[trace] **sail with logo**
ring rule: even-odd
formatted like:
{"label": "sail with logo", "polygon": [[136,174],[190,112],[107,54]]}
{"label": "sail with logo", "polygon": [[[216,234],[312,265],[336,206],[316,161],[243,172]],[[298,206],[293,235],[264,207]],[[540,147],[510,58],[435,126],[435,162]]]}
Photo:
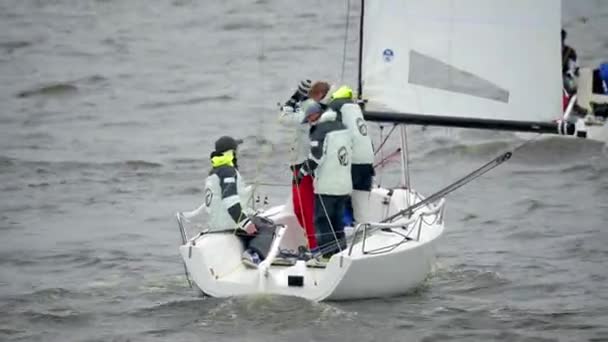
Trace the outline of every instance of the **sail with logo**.
{"label": "sail with logo", "polygon": [[362,2],[359,92],[366,101],[366,120],[519,131],[532,131],[544,133],[574,132],[574,125],[566,125],[556,120],[561,118],[561,83],[560,39],[561,3],[554,0],[470,0],[454,1],[432,0],[385,0]]}

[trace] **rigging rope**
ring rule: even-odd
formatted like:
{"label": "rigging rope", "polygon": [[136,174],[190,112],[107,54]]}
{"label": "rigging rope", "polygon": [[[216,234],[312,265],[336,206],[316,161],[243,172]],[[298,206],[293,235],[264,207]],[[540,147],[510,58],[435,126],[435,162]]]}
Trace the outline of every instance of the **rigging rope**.
{"label": "rigging rope", "polygon": [[375,155],[379,152],[382,151],[382,148],[390,137],[396,128],[397,126],[395,123],[387,135],[384,139],[382,139],[382,135],[383,125],[380,125],[381,143],[378,148],[374,151],[374,155]]}
{"label": "rigging rope", "polygon": [[[259,148],[259,154],[256,163],[256,168],[251,193],[251,207],[255,210],[257,209],[255,205],[255,194],[260,184],[260,176],[262,169],[264,163],[268,158],[272,149],[272,143],[266,139],[266,135],[264,130],[265,126],[264,114],[259,122],[260,127],[258,130],[259,134],[255,136],[257,145]],[[266,25],[265,18],[264,16],[260,19],[263,21],[260,29],[261,35],[259,51],[257,57],[258,64],[261,81],[262,89],[265,89],[266,82],[264,66],[265,54],[265,29]],[[259,143],[258,139],[263,138],[262,143]]]}
{"label": "rigging rope", "polygon": [[[407,126],[404,125],[405,145],[406,162],[406,166],[407,184],[408,188],[411,188],[410,169],[409,165],[410,163],[410,159],[408,139],[407,132]],[[408,198],[409,200],[409,195]]]}
{"label": "rigging rope", "polygon": [[[379,150],[381,153],[380,158],[380,162],[378,162],[375,166],[374,164],[374,169],[378,166],[383,165],[384,161],[385,161],[384,154],[382,148],[383,144],[386,142],[383,138],[383,133],[384,125],[380,124],[379,129],[380,127],[380,134],[379,132],[380,138],[380,142],[381,142],[380,146],[378,150],[374,151],[374,158]],[[378,180],[378,184],[382,184],[382,172],[379,172]],[[390,137],[390,132],[389,135]]]}

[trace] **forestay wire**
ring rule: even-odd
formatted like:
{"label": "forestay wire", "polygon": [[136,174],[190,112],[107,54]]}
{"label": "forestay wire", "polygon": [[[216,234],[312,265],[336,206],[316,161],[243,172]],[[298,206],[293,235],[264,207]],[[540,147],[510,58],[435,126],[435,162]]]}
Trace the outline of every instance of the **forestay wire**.
{"label": "forestay wire", "polygon": [[[267,141],[265,131],[266,125],[266,121],[263,114],[259,123],[260,128],[256,131],[260,132],[256,137],[256,142],[259,147],[259,154],[256,163],[256,167],[251,194],[251,208],[257,209],[255,205],[256,201],[255,197],[258,187],[260,184],[260,176],[265,163],[270,155],[272,144]],[[259,50],[256,57],[260,74],[262,89],[265,89],[266,85],[266,79],[265,75],[264,62],[266,58],[265,53],[265,42],[266,18],[265,16],[261,16],[262,25],[260,31]]]}
{"label": "forestay wire", "polygon": [[346,57],[348,41],[348,37],[350,22],[350,0],[346,0],[346,10],[345,27],[345,31],[343,45],[343,51],[342,62],[340,78],[340,83],[343,83],[344,79],[345,70],[346,62]]}
{"label": "forestay wire", "polygon": [[416,209],[428,205],[429,203],[433,203],[447,195],[495,168],[511,158],[514,153],[533,141],[539,138],[542,134],[538,134],[534,137],[524,142],[510,151],[505,152],[463,177],[453,183],[438,191],[423,200],[400,211],[395,214],[388,217],[381,222],[383,223],[390,222],[399,217],[404,216],[411,216]]}

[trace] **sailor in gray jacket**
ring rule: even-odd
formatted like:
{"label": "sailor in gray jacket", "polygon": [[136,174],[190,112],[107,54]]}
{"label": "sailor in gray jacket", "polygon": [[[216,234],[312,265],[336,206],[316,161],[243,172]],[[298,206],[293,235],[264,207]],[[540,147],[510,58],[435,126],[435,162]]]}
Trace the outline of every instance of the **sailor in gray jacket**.
{"label": "sailor in gray jacket", "polygon": [[290,166],[292,170],[299,169],[308,156],[309,150],[308,127],[302,123],[304,116],[303,108],[307,99],[311,84],[311,80],[303,80],[299,83],[298,88],[290,98],[281,108],[281,112],[279,116],[279,121],[284,127],[289,129],[292,134],[293,140],[290,147],[292,153],[290,155]]}
{"label": "sailor in gray jacket", "polygon": [[308,92],[310,89],[310,80],[303,80],[298,84],[298,88],[285,103],[281,108],[281,113],[279,116],[279,122],[286,128],[293,130],[293,143],[291,144],[292,154],[290,157],[290,164],[292,168],[299,168],[302,163],[306,160],[310,144],[308,140],[308,128],[301,122],[304,118],[304,114],[302,110],[303,103],[308,97]]}
{"label": "sailor in gray jacket", "polygon": [[313,222],[314,208],[314,197],[312,176],[306,176],[298,182],[295,181],[300,170],[307,159],[310,152],[309,127],[303,120],[305,111],[309,104],[315,103],[312,99],[307,99],[311,84],[310,80],[302,80],[298,86],[298,89],[285,104],[282,108],[281,114],[279,118],[279,122],[288,129],[293,140],[291,144],[290,167],[293,176],[292,189],[292,199],[293,211],[300,225],[304,229],[307,239],[309,248],[315,248],[316,244],[315,231]]}
{"label": "sailor in gray jacket", "polygon": [[336,121],[337,113],[331,110],[324,111],[318,103],[314,103],[307,108],[304,119],[311,125],[310,132],[310,155],[298,175],[298,180],[310,173],[314,173],[315,212],[314,221],[319,252],[326,258],[346,248],[346,243],[344,231],[343,215],[346,201],[352,190],[351,169],[352,140],[349,132],[341,122]]}
{"label": "sailor in gray jacket", "polygon": [[254,212],[250,205],[250,196],[238,170],[236,153],[237,147],[242,141],[225,135],[215,142],[215,149],[210,156],[212,168],[205,182],[204,203],[195,211],[183,214],[186,219],[199,215],[204,210],[208,216],[208,227],[210,232],[233,231],[238,238],[243,242],[245,249],[242,256],[243,262],[249,266],[255,266],[266,257],[273,239],[274,228],[268,221],[254,216]]}

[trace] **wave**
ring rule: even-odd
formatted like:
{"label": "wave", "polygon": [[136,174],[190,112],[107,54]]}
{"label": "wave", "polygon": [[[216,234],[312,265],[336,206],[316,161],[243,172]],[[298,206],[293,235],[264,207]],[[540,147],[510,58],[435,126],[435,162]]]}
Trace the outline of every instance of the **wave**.
{"label": "wave", "polygon": [[53,305],[57,303],[61,303],[71,299],[86,299],[90,297],[90,295],[85,293],[75,292],[62,288],[49,288],[45,289],[39,290],[33,292],[20,294],[15,296],[4,298],[4,310],[14,312],[29,307],[32,303],[37,308],[43,305]]}
{"label": "wave", "polygon": [[45,188],[51,185],[47,182],[40,182],[38,183],[29,183],[26,185],[30,188]]}
{"label": "wave", "polygon": [[467,222],[479,218],[479,216],[475,214],[471,213],[467,213],[461,220],[463,222]]}
{"label": "wave", "polygon": [[66,95],[74,93],[78,90],[78,87],[72,84],[66,83],[57,83],[48,85],[37,87],[33,89],[22,91],[17,94],[17,97],[22,98],[27,98],[37,96],[55,96]]}
{"label": "wave", "polygon": [[[159,163],[140,160],[129,160],[122,163],[119,162],[117,165],[119,166],[124,165],[132,169],[139,169],[158,168],[163,166],[163,165]],[[112,164],[116,165],[116,162]]]}
{"label": "wave", "polygon": [[13,167],[20,168],[25,168],[34,170],[38,173],[51,173],[51,170],[58,171],[67,171],[71,170],[108,168],[119,169],[139,170],[146,169],[157,169],[164,166],[162,163],[142,160],[128,160],[112,162],[100,162],[62,161],[44,161],[26,160],[8,157],[4,156],[0,156],[0,171],[4,168],[9,168]]}
{"label": "wave", "polygon": [[521,206],[525,208],[524,211],[524,215],[529,214],[533,212],[550,208],[562,208],[566,209],[569,208],[569,205],[565,203],[561,204],[556,204],[537,199],[529,198],[528,199],[524,199],[517,202],[516,203],[517,206]]}
{"label": "wave", "polygon": [[145,317],[161,315],[172,315],[180,312],[181,314],[194,313],[198,313],[198,314],[206,312],[208,309],[205,304],[209,301],[214,301],[211,299],[206,297],[204,298],[181,300],[177,300],[159,304],[149,307],[139,309],[131,313],[132,316],[141,317]]}
{"label": "wave", "polygon": [[310,45],[297,44],[293,44],[295,45],[290,45],[272,46],[266,49],[267,52],[294,52],[317,51],[322,47],[318,46]]}
{"label": "wave", "polygon": [[10,336],[22,334],[26,332],[26,330],[19,330],[12,328],[0,328],[0,337],[5,336]]}
{"label": "wave", "polygon": [[34,43],[27,41],[22,41],[16,40],[18,41],[8,41],[0,42],[0,49],[5,51],[10,54],[16,50],[24,48],[26,48],[32,45]]}
{"label": "wave", "polygon": [[[54,269],[55,266],[62,265],[66,267],[79,268],[90,268],[92,267],[104,269],[129,269],[135,263],[142,262],[142,256],[130,254],[122,250],[96,250],[80,249],[78,250],[70,250],[58,252],[44,253],[37,254],[15,251],[0,253],[0,265],[16,267],[19,268],[27,266],[49,266]],[[62,272],[69,270],[58,267],[57,271]],[[50,291],[63,291],[63,289],[51,289]]]}
{"label": "wave", "polygon": [[504,277],[498,272],[475,268],[463,265],[458,265],[451,269],[438,269],[432,274],[433,282],[442,287],[450,293],[457,293],[461,294],[468,293],[477,293],[483,290],[498,291],[504,286],[512,282]]}
{"label": "wave", "polygon": [[100,125],[100,127],[104,128],[115,127],[138,127],[147,126],[148,124],[147,122],[131,121],[120,121],[118,122],[106,122]]}
{"label": "wave", "polygon": [[187,99],[174,101],[160,102],[145,103],[140,105],[139,108],[149,109],[171,107],[175,106],[192,105],[201,103],[212,102],[217,102],[224,103],[235,99],[232,95],[224,95],[208,96],[198,97]]}
{"label": "wave", "polygon": [[51,323],[70,324],[82,324],[88,321],[92,318],[92,314],[82,313],[75,310],[65,308],[67,309],[53,310],[56,312],[26,311],[18,315],[24,319],[32,323],[43,323],[47,324]]}
{"label": "wave", "polygon": [[451,146],[434,148],[423,155],[423,158],[427,158],[442,159],[446,158],[473,157],[493,157],[502,152],[506,152],[511,144],[498,141],[500,142],[487,142],[475,144],[458,144]]}
{"label": "wave", "polygon": [[231,22],[221,25],[221,30],[230,32],[234,31],[238,31],[245,30],[243,31],[262,30],[268,30],[273,28],[273,26],[259,21],[253,21],[244,19],[237,21]]}
{"label": "wave", "polygon": [[100,75],[91,75],[83,78],[65,82],[56,82],[37,86],[31,89],[21,91],[15,95],[19,98],[43,97],[64,96],[73,95],[81,89],[81,86],[87,86],[96,85],[107,80],[106,78]]}
{"label": "wave", "polygon": [[175,165],[180,165],[184,164],[188,165],[192,164],[196,164],[200,163],[200,159],[188,158],[173,158],[175,159],[171,159],[170,162]]}
{"label": "wave", "polygon": [[7,168],[15,165],[15,159],[13,158],[8,157],[4,156],[0,156],[0,171],[5,168]]}
{"label": "wave", "polygon": [[[2,252],[0,255],[0,265],[20,267],[36,265],[38,263],[34,260],[30,259],[30,255],[20,255],[14,252]],[[3,209],[5,211],[9,211],[4,208]]]}
{"label": "wave", "polygon": [[202,189],[201,188],[193,187],[188,187],[178,191],[179,196],[180,195],[194,195],[202,193]]}
{"label": "wave", "polygon": [[514,161],[520,163],[524,163],[528,165],[558,165],[580,163],[582,159],[587,161],[596,156],[600,155],[603,144],[596,142],[583,139],[572,139],[560,137],[553,137],[530,142],[514,153]]}
{"label": "wave", "polygon": [[52,303],[70,298],[86,298],[85,294],[74,292],[60,287],[58,288],[50,288],[39,290],[13,298],[13,301],[23,303]]}
{"label": "wave", "polygon": [[586,312],[575,310],[540,311],[535,309],[528,309],[526,304],[520,306],[500,304],[500,300],[490,302],[482,301],[473,303],[473,307],[464,309],[453,306],[442,306],[431,312],[437,323],[436,330],[441,331],[425,337],[424,341],[439,341],[455,339],[465,340],[482,340],[511,340],[542,341],[554,341],[564,337],[564,332],[578,337],[573,340],[594,340],[581,337],[582,331],[601,330],[603,325],[588,322]]}
{"label": "wave", "polygon": [[223,326],[232,326],[236,320],[247,327],[253,327],[263,324],[267,327],[276,331],[286,331],[294,328],[290,322],[309,322],[316,325],[339,321],[351,321],[355,319],[356,313],[347,311],[329,303],[322,303],[312,302],[301,298],[263,294],[257,295],[241,296],[218,300],[216,305],[210,309],[206,310],[201,319],[203,325],[212,326],[216,328]]}
{"label": "wave", "polygon": [[109,269],[126,267],[130,267],[130,263],[141,261],[141,257],[128,254],[127,252],[120,250],[113,250],[96,252],[88,250],[78,250],[73,252],[50,255],[45,256],[45,260],[60,262],[62,264],[70,264],[74,267],[85,268],[89,268],[93,266],[104,269]]}
{"label": "wave", "polygon": [[581,162],[581,164],[577,164],[569,166],[567,166],[561,169],[561,172],[567,174],[577,173],[588,172],[592,172],[596,170],[592,164],[586,163],[582,164]]}

